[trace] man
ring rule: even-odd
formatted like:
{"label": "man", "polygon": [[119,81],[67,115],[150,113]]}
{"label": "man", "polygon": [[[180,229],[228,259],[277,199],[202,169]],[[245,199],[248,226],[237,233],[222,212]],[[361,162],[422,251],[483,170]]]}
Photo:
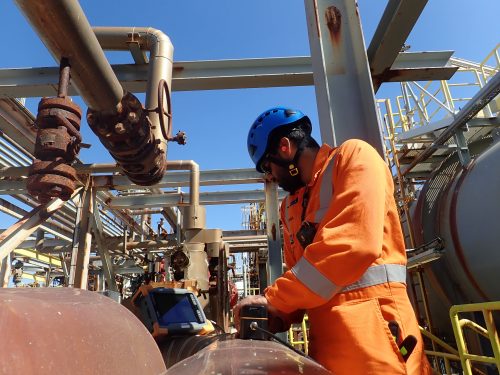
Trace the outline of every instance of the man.
{"label": "man", "polygon": [[[276,107],[262,113],[253,124],[248,134],[248,150],[257,170],[266,173],[266,177],[277,182],[289,194],[282,202],[280,211],[283,228],[285,262],[288,270],[265,290],[265,296],[252,296],[242,300],[235,308],[235,318],[238,326],[241,306],[248,304],[266,304],[272,325],[287,329],[300,310],[307,310],[310,324],[310,355],[336,375],[377,374],[430,374],[431,370],[423,351],[422,340],[414,313],[406,291],[406,257],[404,241],[393,195],[393,182],[391,174],[384,161],[371,146],[360,140],[349,140],[337,148],[318,144],[311,136],[311,122],[301,111],[280,107]],[[417,338],[417,345],[406,362],[398,346],[409,334]]]}

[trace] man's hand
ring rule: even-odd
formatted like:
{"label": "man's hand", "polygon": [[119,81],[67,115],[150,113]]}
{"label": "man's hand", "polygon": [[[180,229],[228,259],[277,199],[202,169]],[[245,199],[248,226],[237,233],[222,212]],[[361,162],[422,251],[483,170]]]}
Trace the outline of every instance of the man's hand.
{"label": "man's hand", "polygon": [[248,305],[263,305],[267,307],[269,312],[269,306],[267,300],[264,296],[260,295],[253,295],[255,296],[250,296],[246,297],[237,303],[233,309],[234,323],[236,328],[239,333],[240,329],[240,312],[242,307]]}
{"label": "man's hand", "polygon": [[273,307],[264,296],[258,295],[254,296],[249,296],[241,300],[233,309],[234,321],[236,329],[240,332],[240,312],[242,307],[246,305],[263,305],[267,307],[268,317],[268,330],[273,333],[287,331],[290,327],[292,323],[297,323],[301,322],[304,314],[304,310],[299,310],[289,313],[285,313]]}

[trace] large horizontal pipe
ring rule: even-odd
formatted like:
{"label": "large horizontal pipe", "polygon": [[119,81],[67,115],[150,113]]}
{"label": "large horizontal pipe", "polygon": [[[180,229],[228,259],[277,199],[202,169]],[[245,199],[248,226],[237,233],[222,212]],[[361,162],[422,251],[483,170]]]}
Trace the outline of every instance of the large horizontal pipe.
{"label": "large horizontal pipe", "polygon": [[59,64],[62,57],[68,58],[71,66],[71,77],[83,99],[91,109],[100,111],[115,110],[123,96],[123,90],[106,57],[78,1],[74,0],[15,0],[18,6],[30,22],[41,39]]}

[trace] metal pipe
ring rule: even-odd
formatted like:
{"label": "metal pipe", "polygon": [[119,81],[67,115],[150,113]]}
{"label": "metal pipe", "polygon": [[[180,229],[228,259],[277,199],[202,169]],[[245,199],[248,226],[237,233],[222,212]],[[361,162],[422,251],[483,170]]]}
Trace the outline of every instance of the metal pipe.
{"label": "metal pipe", "polygon": [[[170,96],[172,91],[171,87],[173,67],[173,46],[168,36],[161,31],[150,27],[94,27],[93,30],[101,46],[105,50],[132,50],[137,47],[141,50],[150,50],[145,106],[149,111],[148,116],[151,121],[155,139],[160,139],[163,141],[158,145],[160,149],[166,153],[167,145],[167,140],[162,132],[160,120],[160,111],[156,112],[156,108],[163,104],[158,102],[158,91],[161,80],[165,80],[167,87],[167,91],[166,95]],[[172,108],[166,108],[167,113],[171,113]],[[170,99],[166,101],[170,104]]]}
{"label": "metal pipe", "polygon": [[190,172],[189,202],[189,205],[194,206],[199,206],[199,200],[200,172],[198,164],[192,160],[178,160],[176,161],[167,161],[167,169],[174,170],[189,170]]}
{"label": "metal pipe", "polygon": [[78,1],[74,0],[46,0],[42,1],[30,0],[16,0],[16,4],[24,14],[58,63],[64,57],[68,58],[72,68],[71,70],[72,80],[84,100],[91,109],[101,111],[116,110],[123,96],[123,90],[106,57]]}
{"label": "metal pipe", "polygon": [[494,77],[490,79],[486,85],[469,101],[466,104],[456,115],[452,123],[435,139],[433,143],[414,159],[407,169],[402,172],[403,176],[413,169],[417,164],[425,160],[434,153],[438,146],[443,145],[455,132],[459,128],[465,125],[470,120],[493,99],[500,93],[500,75],[498,72]]}

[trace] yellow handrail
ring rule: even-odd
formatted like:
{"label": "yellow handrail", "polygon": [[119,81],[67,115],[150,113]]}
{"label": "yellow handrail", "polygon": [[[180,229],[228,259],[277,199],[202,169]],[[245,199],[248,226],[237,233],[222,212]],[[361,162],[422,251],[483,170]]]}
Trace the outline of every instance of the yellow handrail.
{"label": "yellow handrail", "polygon": [[[463,369],[465,375],[472,375],[471,361],[495,364],[500,371],[500,345],[496,327],[492,315],[492,311],[500,310],[500,301],[495,302],[490,302],[473,304],[457,305],[451,307],[450,312],[450,316],[459,354]],[[469,353],[467,347],[462,328],[469,327],[475,332],[489,338],[494,357],[477,355]],[[466,312],[482,312],[486,326],[485,328],[467,319],[459,319],[459,313]]]}
{"label": "yellow handrail", "polygon": [[304,317],[301,323],[300,330],[301,333],[302,331],[302,340],[295,340],[294,333],[295,332],[297,332],[296,325],[292,325],[289,330],[288,333],[288,339],[290,344],[295,347],[299,347],[301,350],[303,345],[303,350],[306,355],[308,354],[308,343],[309,345],[308,337],[308,333],[307,322],[308,318],[306,314]]}

